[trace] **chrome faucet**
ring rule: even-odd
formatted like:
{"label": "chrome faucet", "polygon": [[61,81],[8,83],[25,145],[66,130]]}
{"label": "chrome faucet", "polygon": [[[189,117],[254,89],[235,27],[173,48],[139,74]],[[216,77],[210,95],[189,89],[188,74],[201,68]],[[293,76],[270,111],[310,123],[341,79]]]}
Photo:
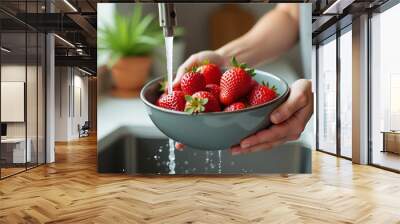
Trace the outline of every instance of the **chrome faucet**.
{"label": "chrome faucet", "polygon": [[159,18],[160,28],[161,26],[163,28],[163,32],[165,37],[169,37],[174,36],[174,27],[175,27],[177,23],[176,12],[173,3],[158,3],[159,13]]}

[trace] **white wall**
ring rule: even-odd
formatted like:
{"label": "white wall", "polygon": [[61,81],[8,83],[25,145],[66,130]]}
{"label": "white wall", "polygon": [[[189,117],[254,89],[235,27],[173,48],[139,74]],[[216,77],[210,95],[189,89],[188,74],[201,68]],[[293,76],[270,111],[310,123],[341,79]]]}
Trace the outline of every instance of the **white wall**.
{"label": "white wall", "polygon": [[[68,141],[76,139],[79,137],[78,128],[78,124],[83,125],[88,119],[88,78],[82,75],[84,74],[75,68],[67,67],[56,67],[55,100],[55,141]],[[81,105],[82,112],[80,114],[79,106]]]}
{"label": "white wall", "polygon": [[[32,153],[32,161],[36,163],[36,159],[39,158],[39,163],[44,163],[44,136],[45,132],[44,107],[45,92],[44,87],[44,76],[41,66],[35,66],[15,63],[13,64],[3,64],[1,67],[1,81],[14,81],[26,83],[26,106],[22,106],[22,112],[27,114],[26,120],[22,122],[7,122],[7,137],[12,138],[24,138],[25,134],[29,140]],[[1,108],[1,110],[10,110],[10,108]],[[6,95],[1,97],[7,97]],[[36,153],[39,153],[38,157]]]}
{"label": "white wall", "polygon": [[[1,81],[11,81],[26,82],[25,78],[26,72],[26,68],[28,72],[27,75],[34,74],[36,75],[36,67],[31,66],[25,67],[25,65],[13,64],[10,64],[6,65],[2,65],[1,68]],[[25,137],[25,122],[7,122],[7,136],[10,137]],[[28,98],[33,96],[36,97],[36,89],[34,93],[27,93]],[[29,117],[28,116],[28,121],[34,120]],[[6,110],[6,108],[1,108],[1,110]],[[30,124],[29,127],[31,126]]]}

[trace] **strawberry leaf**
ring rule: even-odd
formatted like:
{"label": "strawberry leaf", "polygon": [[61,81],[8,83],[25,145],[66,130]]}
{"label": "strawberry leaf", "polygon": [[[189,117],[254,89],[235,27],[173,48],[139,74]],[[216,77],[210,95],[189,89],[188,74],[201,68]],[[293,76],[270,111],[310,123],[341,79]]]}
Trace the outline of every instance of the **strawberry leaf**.
{"label": "strawberry leaf", "polygon": [[185,107],[185,112],[187,112],[191,114],[196,113],[204,112],[205,111],[205,107],[204,106],[208,101],[208,99],[206,98],[193,97],[188,95],[186,95],[185,98],[187,101],[187,103]]}
{"label": "strawberry leaf", "polygon": [[190,113],[188,114],[193,114],[194,112],[194,108],[192,107],[185,107],[185,112]]}
{"label": "strawberry leaf", "polygon": [[185,73],[190,72],[197,72],[197,71],[199,67],[198,68],[197,64],[194,64],[190,67],[185,68]]}
{"label": "strawberry leaf", "polygon": [[167,86],[167,80],[164,80],[160,82],[160,89],[159,90],[160,92],[164,92],[166,90]]}
{"label": "strawberry leaf", "polygon": [[253,77],[256,75],[255,70],[252,68],[246,68],[245,70],[247,74]]}
{"label": "strawberry leaf", "polygon": [[206,105],[208,102],[208,98],[202,98],[204,99],[200,99],[200,103],[203,105]]}
{"label": "strawberry leaf", "polygon": [[239,67],[239,65],[235,57],[233,57],[231,61],[232,66],[235,67]]}
{"label": "strawberry leaf", "polygon": [[269,84],[266,84],[264,80],[260,83],[264,86],[267,86]]}
{"label": "strawberry leaf", "polygon": [[192,96],[190,95],[185,95],[185,100],[188,101],[192,101]]}
{"label": "strawberry leaf", "polygon": [[190,71],[193,72],[197,72],[199,68],[197,65],[194,65],[192,66]]}

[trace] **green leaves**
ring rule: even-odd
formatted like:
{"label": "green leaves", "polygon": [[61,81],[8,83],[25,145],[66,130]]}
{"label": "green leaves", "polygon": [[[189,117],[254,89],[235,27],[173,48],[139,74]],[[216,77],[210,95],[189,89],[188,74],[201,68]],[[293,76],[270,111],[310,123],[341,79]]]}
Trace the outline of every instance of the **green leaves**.
{"label": "green leaves", "polygon": [[262,85],[267,87],[272,90],[276,92],[277,90],[276,86],[274,84],[271,88],[269,85],[269,82],[265,83],[265,81],[262,81],[261,85],[262,83]]}
{"label": "green leaves", "polygon": [[240,67],[235,57],[232,57],[231,62],[232,66],[235,67]]}
{"label": "green leaves", "polygon": [[252,77],[256,75],[255,71],[254,69],[249,67],[246,63],[241,63],[239,64],[236,59],[235,57],[232,57],[231,63],[233,67],[236,67],[244,69],[248,75],[252,76]]}
{"label": "green leaves", "polygon": [[142,14],[142,10],[141,6],[136,4],[132,16],[122,16],[118,14],[115,14],[113,23],[105,25],[104,28],[99,29],[98,41],[100,50],[108,50],[110,53],[111,60],[116,61],[119,57],[140,56],[150,55],[154,48],[162,43],[163,37],[162,31],[155,21],[154,16],[149,14],[143,17]]}
{"label": "green leaves", "polygon": [[250,68],[246,68],[245,70],[247,74],[253,77],[256,75],[255,70],[256,69]]}
{"label": "green leaves", "polygon": [[185,68],[185,73],[190,72],[198,72],[198,67],[199,69],[198,65],[194,64],[190,67]]}
{"label": "green leaves", "polygon": [[190,113],[188,114],[200,113],[205,111],[205,107],[204,106],[208,103],[208,99],[207,98],[193,97],[189,95],[187,95],[186,94],[185,99],[187,103],[185,108],[185,112]]}
{"label": "green leaves", "polygon": [[167,88],[167,83],[168,83],[166,79],[164,79],[164,80],[160,82],[160,87],[159,91],[162,92],[164,92]]}

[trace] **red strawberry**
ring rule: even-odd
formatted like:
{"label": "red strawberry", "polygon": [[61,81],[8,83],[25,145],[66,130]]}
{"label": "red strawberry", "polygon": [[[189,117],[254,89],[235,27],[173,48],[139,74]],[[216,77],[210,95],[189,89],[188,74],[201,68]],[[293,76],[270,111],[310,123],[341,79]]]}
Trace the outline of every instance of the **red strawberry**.
{"label": "red strawberry", "polygon": [[251,89],[253,89],[257,84],[258,86],[258,82],[256,80],[252,79],[251,82]]}
{"label": "red strawberry", "polygon": [[246,108],[246,105],[242,102],[237,102],[235,103],[234,103],[228,106],[224,109],[225,112],[229,112],[234,111],[241,110]]}
{"label": "red strawberry", "polygon": [[228,70],[222,75],[220,83],[220,90],[221,88],[220,97],[220,101],[225,105],[230,105],[238,99],[247,94],[251,89],[251,82],[252,78],[255,74],[253,69],[248,68],[247,64],[238,64],[234,56],[231,64],[235,67]]}
{"label": "red strawberry", "polygon": [[206,86],[208,84],[215,84],[219,85],[221,77],[222,74],[220,69],[217,65],[209,63],[208,61],[205,61],[205,63],[197,68],[197,71],[201,73],[204,77],[206,82]]}
{"label": "red strawberry", "polygon": [[214,95],[206,91],[199,91],[192,95],[193,96],[187,95],[185,97],[186,101],[185,112],[191,113],[209,112],[213,112],[220,111],[220,106],[218,100],[214,96]]}
{"label": "red strawberry", "polygon": [[160,99],[164,99],[162,98],[166,97],[167,93],[162,93],[160,97],[158,98],[156,102],[156,106],[160,106]]}
{"label": "red strawberry", "polygon": [[181,91],[173,91],[172,94],[163,93],[157,101],[156,105],[167,109],[178,111],[184,111],[186,102],[184,93]]}
{"label": "red strawberry", "polygon": [[206,85],[206,86],[205,90],[213,94],[216,98],[217,99],[219,99],[220,91],[220,87],[216,84],[210,84]]}
{"label": "red strawberry", "polygon": [[182,76],[180,84],[181,86],[182,91],[186,94],[184,95],[193,95],[195,92],[202,91],[205,89],[206,84],[205,79],[203,75],[197,72],[193,71],[188,71]]}
{"label": "red strawberry", "polygon": [[[160,91],[166,93],[168,92],[168,81],[166,80],[164,80],[160,82]],[[173,91],[181,91],[181,88],[180,83],[177,85],[173,86]]]}
{"label": "red strawberry", "polygon": [[266,86],[265,83],[264,83],[256,85],[254,88],[253,88],[248,96],[248,101],[251,106],[253,106],[265,103],[270,101],[276,98],[277,96],[276,90],[275,86],[269,87],[268,82]]}

